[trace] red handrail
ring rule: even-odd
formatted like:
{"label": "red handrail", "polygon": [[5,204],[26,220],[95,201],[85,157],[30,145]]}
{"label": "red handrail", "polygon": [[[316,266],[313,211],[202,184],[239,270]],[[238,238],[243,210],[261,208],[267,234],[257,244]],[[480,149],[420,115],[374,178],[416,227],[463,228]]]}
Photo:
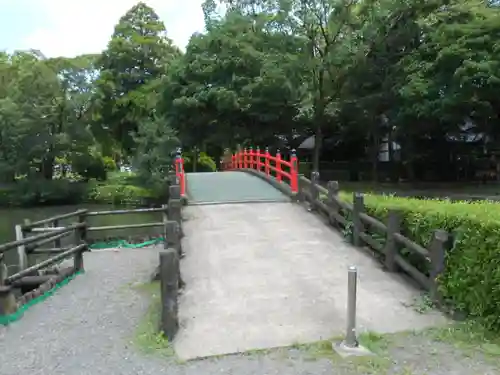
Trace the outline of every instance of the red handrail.
{"label": "red handrail", "polygon": [[[232,154],[230,159],[228,155],[222,162],[222,170],[249,169],[255,169],[259,171],[264,172],[267,176],[275,178],[278,182],[289,181],[292,193],[298,193],[298,161],[295,150],[292,150],[289,161],[284,160],[278,149],[276,156],[271,155],[267,147],[263,153],[258,147],[255,151],[251,147],[249,150],[245,149]],[[270,172],[275,172],[273,177]]]}
{"label": "red handrail", "polygon": [[181,196],[185,196],[185,177],[184,164],[184,160],[182,157],[181,153],[181,149],[179,148],[176,153],[175,164],[175,170],[176,178],[180,186],[180,192]]}

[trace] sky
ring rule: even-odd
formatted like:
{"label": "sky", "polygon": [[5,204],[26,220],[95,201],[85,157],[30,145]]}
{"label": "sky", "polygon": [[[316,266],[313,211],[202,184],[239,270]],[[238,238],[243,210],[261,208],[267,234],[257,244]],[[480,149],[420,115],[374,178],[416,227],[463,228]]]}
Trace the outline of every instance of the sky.
{"label": "sky", "polygon": [[[6,50],[11,52],[15,50],[36,49],[41,51],[46,57],[56,57],[60,56],[71,57],[86,53],[96,53],[105,49],[116,24],[121,16],[139,1],[133,0],[0,0],[0,50]],[[183,50],[193,32],[202,32],[204,28],[204,21],[201,6],[203,0],[142,0],[153,8],[165,24],[168,36]]]}

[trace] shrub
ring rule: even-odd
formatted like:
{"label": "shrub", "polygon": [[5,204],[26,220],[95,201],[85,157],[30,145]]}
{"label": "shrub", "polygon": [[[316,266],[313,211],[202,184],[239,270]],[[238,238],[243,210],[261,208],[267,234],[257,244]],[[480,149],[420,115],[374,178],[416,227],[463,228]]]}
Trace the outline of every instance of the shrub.
{"label": "shrub", "polygon": [[102,158],[104,166],[106,172],[115,171],[118,169],[116,163],[113,158],[106,156]]}
{"label": "shrub", "polygon": [[[201,151],[198,155],[197,168],[197,172],[215,172],[217,168],[217,165],[213,158]],[[192,172],[193,170],[192,153],[187,153],[183,155],[184,161],[184,170],[187,172]]]}
{"label": "shrub", "polygon": [[79,203],[85,195],[86,187],[84,183],[65,180],[49,180],[39,179],[35,180],[29,179],[19,180],[15,183],[2,186],[0,189],[0,206],[6,207],[11,206],[55,205],[74,204]]}
{"label": "shrub", "polygon": [[150,190],[142,187],[132,185],[110,184],[94,184],[89,190],[86,200],[96,203],[119,205],[142,205],[152,198],[152,194]]}
{"label": "shrub", "polygon": [[[367,213],[385,222],[389,208],[399,209],[403,216],[403,231],[405,235],[421,245],[427,246],[435,229],[444,229],[453,235],[453,248],[446,254],[446,267],[438,281],[440,290],[444,298],[453,308],[466,313],[471,317],[478,318],[491,329],[500,331],[500,204],[495,202],[452,202],[445,200],[425,200],[375,195],[365,195],[365,202]],[[352,194],[341,193],[341,199],[352,200]]]}
{"label": "shrub", "polygon": [[168,192],[168,187],[162,185],[162,188],[147,184],[137,175],[133,173],[123,172],[110,172],[105,182],[93,180],[89,182],[86,199],[88,202],[119,205],[148,205],[151,203],[166,202],[165,193]]}

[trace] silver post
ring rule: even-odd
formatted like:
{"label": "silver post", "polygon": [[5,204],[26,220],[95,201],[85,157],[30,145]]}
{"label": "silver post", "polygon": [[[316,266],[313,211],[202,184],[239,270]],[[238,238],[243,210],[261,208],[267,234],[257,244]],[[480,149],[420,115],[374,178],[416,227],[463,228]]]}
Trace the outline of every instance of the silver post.
{"label": "silver post", "polygon": [[346,335],[344,343],[345,347],[354,348],[358,347],[358,342],[356,336],[356,316],[357,282],[357,268],[354,266],[350,266],[348,270],[348,288],[347,321],[347,328]]}

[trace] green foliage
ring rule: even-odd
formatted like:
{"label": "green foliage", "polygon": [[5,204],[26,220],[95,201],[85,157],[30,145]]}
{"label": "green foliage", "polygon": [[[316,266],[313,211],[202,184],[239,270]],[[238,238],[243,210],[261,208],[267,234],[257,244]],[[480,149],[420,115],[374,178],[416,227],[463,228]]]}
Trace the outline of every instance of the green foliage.
{"label": "green foliage", "polygon": [[87,154],[85,155],[79,155],[73,159],[72,166],[73,170],[85,180],[89,181],[87,180],[94,178],[101,181],[105,180],[107,175],[106,166],[103,159],[101,155],[97,154]]}
{"label": "green foliage", "polygon": [[65,180],[57,180],[49,181],[41,179],[36,181],[30,180],[22,180],[14,184],[8,184],[0,187],[0,207],[16,206],[23,207],[39,205],[55,205],[76,204],[81,202],[86,195],[86,184],[84,183]]}
{"label": "green foliage", "polygon": [[[498,312],[500,301],[500,276],[498,256],[500,249],[500,204],[486,201],[472,202],[454,202],[439,200],[424,200],[375,195],[365,195],[365,202],[367,213],[383,221],[387,219],[388,210],[392,208],[400,210],[403,216],[403,233],[416,242],[424,246],[428,245],[436,229],[443,229],[454,235],[453,248],[446,254],[446,267],[444,272],[439,278],[440,289],[445,299],[453,308],[466,313],[475,318],[479,318],[488,328],[500,330],[500,318]],[[342,198],[350,201],[353,196],[343,193]]]}
{"label": "green foliage", "polygon": [[[212,158],[204,152],[200,152],[196,154],[198,156],[196,164],[196,172],[215,172],[217,169],[217,164],[213,158]],[[194,156],[194,152],[187,152],[183,153],[184,162],[184,166],[185,172],[194,172],[194,165],[193,160]]]}
{"label": "green foliage", "polygon": [[125,151],[132,153],[135,146],[134,139],[134,133],[138,131],[139,124],[142,120],[151,116],[155,108],[157,96],[155,90],[157,82],[165,72],[165,65],[170,59],[179,54],[178,49],[173,46],[171,40],[165,37],[165,27],[154,10],[141,1],[129,10],[120,20],[115,29],[107,48],[99,59],[100,75],[97,84],[96,104],[99,112],[99,133],[103,139],[110,138],[118,142]]}
{"label": "green foliage", "polygon": [[153,120],[145,120],[140,123],[138,131],[134,139],[136,145],[136,154],[134,160],[134,166],[136,167],[138,176],[143,182],[159,195],[166,191],[167,180],[167,176],[173,165],[174,152],[180,144],[175,132],[166,124],[164,120],[157,118]]}
{"label": "green foliage", "polygon": [[136,287],[138,291],[148,295],[150,299],[150,305],[145,315],[140,321],[135,333],[133,343],[143,352],[149,354],[156,354],[167,357],[174,357],[175,353],[171,344],[165,336],[158,329],[161,317],[161,294],[159,282],[152,282],[154,283],[140,285]]}
{"label": "green foliage", "polygon": [[126,173],[116,172],[109,175],[109,178],[103,182],[91,181],[88,187],[86,200],[93,203],[120,205],[143,205],[151,202],[158,198],[152,189],[146,186],[137,175]]}
{"label": "green foliage", "polygon": [[[378,1],[324,0],[247,1],[207,0],[203,5],[207,31],[192,36],[183,55],[166,35],[165,26],[153,9],[140,1],[119,19],[105,51],[97,55],[47,59],[38,51],[0,53],[0,182],[9,183],[21,179],[32,181],[58,179],[78,180],[105,179],[105,172],[115,169],[114,162],[133,162],[143,180],[155,189],[162,189],[175,147],[182,146],[186,151],[196,147],[218,160],[226,147],[259,146],[293,147],[294,138],[316,133],[317,157],[323,134],[335,139],[331,160],[371,160],[375,180],[379,145],[388,137],[400,144],[399,167],[409,179],[416,179],[418,163],[423,163],[422,174],[437,165],[444,174],[459,174],[448,167],[450,161],[469,166],[478,154],[498,155],[500,108],[497,93],[500,87],[498,43],[500,8],[483,1],[443,0]],[[57,171],[57,160],[62,160],[73,172]],[[204,158],[199,165],[204,170],[213,170],[213,164]],[[494,157],[487,163],[500,164],[500,158]]]}
{"label": "green foliage", "polygon": [[255,20],[250,17],[231,12],[222,22],[214,22],[206,35],[197,34],[192,37],[184,55],[172,65],[171,72],[163,82],[163,100],[160,104],[159,108],[171,124],[178,132],[186,148],[196,147],[205,150],[207,145],[217,147],[217,152],[221,154],[224,147],[250,139],[254,142],[266,142],[273,139],[276,132],[290,132],[291,124],[297,113],[294,104],[297,100],[293,80],[298,78],[295,72],[296,66],[291,63],[293,57],[292,52],[297,46],[293,37],[283,40],[283,35],[266,32],[266,18],[259,17]]}
{"label": "green foliage", "polygon": [[116,171],[117,169],[117,167],[116,163],[113,158],[106,156],[102,158],[104,166],[105,171],[108,172]]}
{"label": "green foliage", "polygon": [[138,205],[142,205],[149,199],[153,198],[153,195],[150,190],[142,187],[130,185],[123,185],[115,184],[111,185],[107,184],[95,184],[90,190],[88,196],[88,201],[95,203],[111,204],[116,205],[130,205],[134,206]]}

